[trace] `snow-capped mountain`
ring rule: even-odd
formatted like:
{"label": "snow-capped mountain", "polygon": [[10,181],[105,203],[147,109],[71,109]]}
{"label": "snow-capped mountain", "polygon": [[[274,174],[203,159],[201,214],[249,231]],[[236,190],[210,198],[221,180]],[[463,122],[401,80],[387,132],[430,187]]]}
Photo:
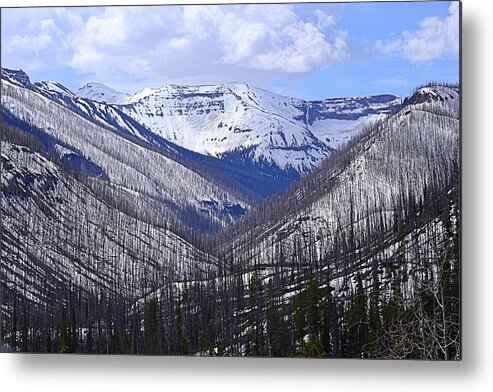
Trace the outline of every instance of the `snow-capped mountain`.
{"label": "snow-capped mountain", "polygon": [[29,76],[21,69],[14,70],[2,67],[1,69],[1,73],[2,79],[8,80],[10,82],[17,85],[27,87],[32,87],[33,85],[31,83]]}
{"label": "snow-capped mountain", "polygon": [[[263,204],[252,206],[243,200],[244,188],[264,187],[272,171],[260,171],[281,147],[276,136],[242,150],[217,150],[216,157],[186,149],[131,117],[129,113],[157,94],[153,91],[137,97],[133,104],[110,105],[76,97],[55,82],[32,83],[24,72],[2,70],[2,171],[1,175],[2,255],[2,330],[10,350],[113,353],[253,355],[298,356],[306,343],[316,342],[315,349],[334,357],[458,358],[459,337],[459,175],[459,87],[430,85],[416,90],[393,115],[395,98],[387,96],[304,102],[235,84],[216,91],[216,98],[201,87],[180,91],[166,117],[173,124],[194,120],[198,126],[230,117],[244,127],[257,120],[258,124],[279,126],[272,135],[302,135],[284,146],[288,150],[313,138],[316,148],[322,144],[331,154],[290,188]],[[349,140],[331,152],[332,139],[321,142],[315,130],[340,121],[371,124]],[[410,354],[408,342],[422,341],[418,334],[424,321],[437,337]],[[425,317],[413,318],[423,308],[423,298],[447,298]],[[361,325],[379,336],[354,349]],[[406,320],[406,329],[379,332],[385,324],[400,327],[396,320]],[[443,329],[447,331],[450,349],[443,351]],[[247,216],[236,225],[233,218],[248,211]],[[252,128],[244,134],[263,136]],[[232,230],[213,233],[218,226]],[[225,106],[212,114],[215,104]],[[279,169],[282,161],[270,160]]]}
{"label": "snow-capped mountain", "polygon": [[[199,154],[219,159],[231,165],[239,165],[250,171],[260,171],[262,176],[269,176],[273,179],[287,176],[288,182],[313,169],[343,143],[348,141],[365,126],[389,115],[400,106],[400,99],[392,95],[328,99],[320,101],[309,101],[283,96],[242,83],[197,86],[169,85],[159,88],[147,88],[131,96],[114,90],[99,83],[89,83],[74,94],[59,83],[53,82],[39,82],[31,84],[28,77],[22,71],[2,70],[5,77],[14,83],[35,88],[77,111],[81,114],[106,126],[117,128],[137,138],[160,148],[167,142]],[[281,190],[282,184],[273,187]]]}
{"label": "snow-capped mountain", "polygon": [[228,154],[246,152],[247,157],[256,162],[263,161],[277,166],[284,170],[292,168],[301,173],[309,171],[319,163],[322,159],[330,154],[330,149],[317,138],[302,124],[294,120],[286,113],[269,111],[255,94],[256,90],[243,83],[209,86],[179,86],[171,85],[152,90],[146,89],[130,98],[130,103],[121,108],[125,113],[163,138],[193,151],[217,157],[228,157]]}
{"label": "snow-capped mountain", "polygon": [[[233,240],[236,254],[247,254],[250,262],[257,266],[263,262],[270,265],[273,258],[279,257],[279,249],[284,247],[282,260],[288,264],[297,256],[297,252],[308,253],[307,247],[316,247],[319,257],[333,253],[333,248],[341,239],[358,238],[361,247],[370,230],[386,230],[387,257],[400,250],[389,245],[396,241],[394,229],[408,219],[418,219],[400,216],[405,209],[416,212],[425,204],[428,208],[435,203],[444,203],[443,207],[432,206],[447,215],[451,207],[447,199],[452,192],[457,197],[457,185],[459,150],[459,90],[457,86],[430,85],[420,88],[405,100],[402,109],[385,120],[375,124],[352,140],[350,144],[327,159],[321,166],[293,188],[289,194],[257,213],[274,219],[265,218],[265,225],[260,224],[254,213],[245,219],[252,219],[255,223],[253,238],[259,239],[257,244],[252,245],[250,227],[247,223],[245,237],[236,232]],[[367,255],[372,252],[346,249],[346,253],[354,251]],[[438,192],[434,197],[429,196],[434,192]],[[378,246],[373,243],[364,246]]]}
{"label": "snow-capped mountain", "polygon": [[341,144],[347,142],[361,131],[365,127],[385,118],[400,108],[401,104],[400,98],[389,94],[371,96],[339,98],[332,98],[319,101],[303,101],[300,107],[305,114],[304,121],[308,128],[322,141],[333,148],[339,148]]}
{"label": "snow-capped mountain", "polygon": [[165,139],[196,152],[226,159],[232,154],[243,152],[243,156],[256,162],[263,161],[283,169],[292,168],[300,173],[306,173],[315,167],[343,142],[347,141],[367,123],[391,113],[401,102],[396,96],[388,95],[370,97],[331,99],[320,101],[307,101],[286,97],[242,83],[228,83],[230,84],[195,86],[170,85],[154,89],[147,88],[129,98],[127,105],[122,106],[122,111]]}
{"label": "snow-capped mountain", "polygon": [[155,148],[132,135],[131,130],[142,131],[141,127],[130,119],[125,123],[125,115],[109,106],[62,95],[57,92],[44,90],[30,83],[29,78],[22,71],[2,72],[2,102],[5,121],[36,135],[44,141],[47,149],[67,166],[83,174],[97,179],[111,188],[111,192],[125,193],[122,197],[147,206],[143,213],[149,215],[149,211],[154,211],[154,216],[185,224],[191,220],[207,228],[224,226],[244,213],[248,204],[216,182],[174,159],[167,150]]}
{"label": "snow-capped mountain", "polygon": [[[357,337],[364,325],[386,326],[397,302],[403,311],[394,317],[395,325],[405,322],[407,327],[394,336],[394,321],[391,329],[378,332],[383,338],[368,340],[391,348],[384,354],[390,358],[457,358],[460,329],[459,282],[460,260],[459,86],[430,85],[419,89],[407,99],[401,110],[383,121],[379,121],[363,131],[285,193],[253,211],[228,233],[218,239],[218,259],[226,260],[237,289],[225,288],[223,298],[236,294],[235,301],[242,305],[233,307],[239,335],[253,336],[248,347],[230,344],[231,351],[237,355],[248,355],[259,331],[267,331],[265,341],[269,341],[269,325],[282,329],[283,320],[291,320],[300,342],[312,340],[309,324],[312,310],[303,313],[310,296],[329,298],[326,302],[315,299],[315,309],[326,308],[325,316],[314,316],[312,325],[328,324],[325,350],[335,356],[347,356],[348,331],[352,330]],[[426,333],[427,343],[417,349],[420,354],[410,353],[409,343],[424,338],[420,328],[423,324],[431,327],[439,326],[450,335]],[[363,298],[362,316],[352,317],[355,298]],[[278,319],[273,316],[272,303],[282,310]],[[155,292],[156,297],[169,290],[169,285],[164,285]],[[445,339],[453,349],[444,352],[442,343]],[[453,306],[442,306],[445,297]],[[374,333],[378,329],[370,326],[367,333]],[[282,306],[296,309],[294,314]],[[430,354],[431,345],[437,353]]]}
{"label": "snow-capped mountain", "polygon": [[121,104],[126,103],[130,95],[126,93],[120,92],[117,91],[100,83],[91,82],[86,84],[77,91],[77,96],[94,101],[99,102],[110,104]]}
{"label": "snow-capped mountain", "polygon": [[2,80],[7,81],[13,85],[30,91],[42,96],[75,113],[79,116],[108,130],[149,149],[161,153],[218,184],[244,200],[255,203],[261,202],[265,198],[286,188],[291,182],[300,176],[296,171],[284,171],[272,165],[254,163],[248,160],[243,160],[240,155],[227,160],[204,155],[188,150],[164,139],[151,131],[121,111],[119,106],[83,99],[73,94],[66,88],[53,82],[41,82],[31,83],[28,76],[21,70],[11,70],[2,68]]}
{"label": "snow-capped mountain", "polygon": [[35,82],[34,85],[40,89],[47,91],[49,91],[63,95],[73,98],[75,98],[77,94],[75,94],[66,87],[60,83],[56,81],[38,81],[40,82]]}

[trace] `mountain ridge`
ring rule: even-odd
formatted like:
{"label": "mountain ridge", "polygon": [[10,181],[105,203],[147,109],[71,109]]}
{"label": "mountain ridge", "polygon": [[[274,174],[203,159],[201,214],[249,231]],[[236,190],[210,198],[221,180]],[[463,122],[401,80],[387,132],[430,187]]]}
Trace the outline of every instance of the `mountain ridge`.
{"label": "mountain ridge", "polygon": [[306,101],[295,98],[285,97],[259,88],[251,87],[246,83],[232,83],[228,84],[188,86],[178,85],[167,85],[161,88],[145,89],[131,98],[129,103],[121,107],[124,112],[164,138],[193,151],[219,157],[233,150],[251,148],[251,157],[253,161],[263,158],[283,169],[289,166],[301,173],[305,173],[311,170],[332,151],[376,117],[391,114],[400,104],[400,98],[388,94],[371,97],[330,99],[322,101]]}
{"label": "mountain ridge", "polygon": [[[221,159],[241,150],[245,151],[244,158],[254,163],[264,161],[283,170],[293,169],[302,175],[310,171],[332,152],[367,125],[395,111],[400,105],[400,98],[390,94],[308,101],[303,99],[287,97],[241,82],[234,82],[222,84],[192,85],[169,84],[158,88],[146,88],[132,95],[118,92],[100,83],[92,82],[82,87],[75,95],[87,101],[85,111],[90,115],[94,107],[102,104],[107,105],[106,111],[118,110],[158,136],[189,150]],[[37,82],[36,86],[55,93],[65,93],[73,100],[74,94],[63,86],[47,82]],[[4,70],[6,74],[23,84],[31,85],[28,76],[21,71]]]}
{"label": "mountain ridge", "polygon": [[[460,320],[458,295],[460,206],[459,161],[459,87],[433,85],[417,88],[394,114],[376,119],[289,187],[286,192],[278,192],[265,203],[249,207],[245,218],[238,221],[223,218],[236,212],[235,198],[221,186],[193,173],[174,156],[164,154],[167,147],[184,156],[196,154],[194,173],[203,164],[222,172],[224,160],[192,152],[151,135],[145,140],[146,128],[124,126],[125,115],[115,106],[77,98],[69,99],[62,92],[44,91],[45,85],[29,85],[21,74],[16,82],[2,81],[3,122],[2,127],[2,216],[6,216],[2,238],[2,268],[7,280],[2,282],[2,325],[8,350],[73,352],[271,356],[308,356],[443,359],[460,358]],[[249,161],[249,151],[237,150],[229,162]],[[178,230],[173,216],[190,226],[189,236]],[[424,347],[419,333],[421,326],[432,327]],[[226,230],[212,233],[208,217]],[[69,343],[63,337],[64,331],[71,331]],[[168,191],[169,199],[155,199]],[[152,149],[152,141],[165,143]],[[165,221],[154,219],[166,213]],[[259,183],[254,175],[251,186]]]}
{"label": "mountain ridge", "polygon": [[126,103],[130,96],[130,94],[125,93],[117,91],[101,83],[97,82],[89,82],[84,85],[78,89],[76,95],[82,98],[91,100],[103,103],[112,104],[121,104]]}
{"label": "mountain ridge", "polygon": [[[14,71],[2,68],[2,75],[15,84],[36,90],[85,117],[102,125],[122,132],[130,138],[181,157],[186,156],[194,161],[193,166],[200,170],[198,163],[207,161],[213,166],[228,171],[228,166],[235,167],[243,173],[251,173],[264,184],[258,195],[263,198],[287,187],[292,182],[312,170],[324,159],[367,125],[388,115],[400,104],[400,100],[391,95],[383,95],[355,98],[337,98],[320,101],[307,101],[283,96],[239,82],[215,85],[186,86],[182,85],[167,85],[160,88],[146,89],[129,98],[128,103],[119,105],[100,102],[94,99],[81,98],[57,82],[37,82],[32,85],[28,77],[22,70]],[[252,197],[258,199],[248,188],[244,175],[234,175],[234,182]]]}

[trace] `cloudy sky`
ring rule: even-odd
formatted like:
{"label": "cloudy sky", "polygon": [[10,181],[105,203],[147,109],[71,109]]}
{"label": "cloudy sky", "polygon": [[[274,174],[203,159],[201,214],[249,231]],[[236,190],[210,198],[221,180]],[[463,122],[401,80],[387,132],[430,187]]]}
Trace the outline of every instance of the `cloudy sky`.
{"label": "cloudy sky", "polygon": [[1,9],[1,44],[2,66],[25,70],[33,80],[58,80],[74,91],[88,81],[98,81],[121,91],[134,92],[148,86],[156,87],[169,83],[198,84],[244,81],[283,94],[310,99],[339,96],[365,95],[384,92],[407,95],[414,86],[431,80],[457,82],[459,77],[459,2],[427,2],[361,3],[201,6],[109,7]]}

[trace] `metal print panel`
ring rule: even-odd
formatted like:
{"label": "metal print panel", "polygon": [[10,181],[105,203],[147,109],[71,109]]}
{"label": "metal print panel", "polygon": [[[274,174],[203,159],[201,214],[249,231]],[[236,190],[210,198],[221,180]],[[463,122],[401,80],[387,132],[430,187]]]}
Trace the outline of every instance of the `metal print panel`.
{"label": "metal print panel", "polygon": [[5,8],[1,10],[1,162],[1,347],[4,352],[221,356],[457,360],[461,358],[460,291],[460,2],[398,2],[58,8]]}

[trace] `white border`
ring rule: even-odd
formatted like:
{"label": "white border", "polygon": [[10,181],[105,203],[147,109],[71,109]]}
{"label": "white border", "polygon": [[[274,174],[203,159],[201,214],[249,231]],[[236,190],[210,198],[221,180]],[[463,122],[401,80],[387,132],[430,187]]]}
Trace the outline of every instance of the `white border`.
{"label": "white border", "polygon": [[[493,37],[492,2],[481,0],[463,0],[463,244],[463,300],[464,360],[457,363],[402,361],[309,360],[242,359],[237,358],[127,357],[41,355],[16,355],[0,354],[0,384],[3,391],[38,391],[46,389],[52,391],[135,391],[139,392],[158,391],[254,391],[258,390],[285,391],[380,391],[418,392],[425,391],[489,391],[493,383],[493,319],[492,286],[493,202],[493,123],[492,46],[490,41]],[[112,0],[88,1],[74,0],[46,1],[0,0],[0,6],[79,5],[135,4],[137,0]],[[168,0],[143,0],[144,4],[159,4],[174,3]],[[199,3],[180,0],[175,3]]]}

